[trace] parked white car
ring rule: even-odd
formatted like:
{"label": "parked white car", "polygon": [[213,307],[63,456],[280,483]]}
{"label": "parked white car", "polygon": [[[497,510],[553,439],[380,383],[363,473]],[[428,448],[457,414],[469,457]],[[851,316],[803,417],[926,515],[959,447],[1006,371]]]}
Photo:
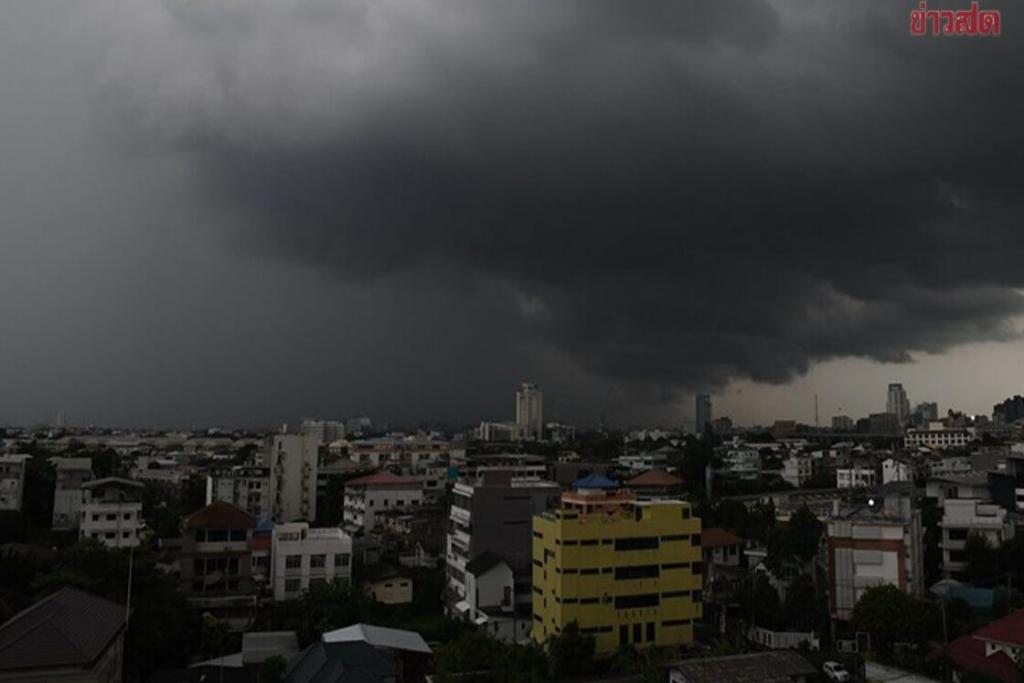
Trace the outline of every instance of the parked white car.
{"label": "parked white car", "polygon": [[823,666],[823,671],[830,680],[840,682],[845,682],[850,680],[850,674],[842,664],[834,661],[827,661]]}

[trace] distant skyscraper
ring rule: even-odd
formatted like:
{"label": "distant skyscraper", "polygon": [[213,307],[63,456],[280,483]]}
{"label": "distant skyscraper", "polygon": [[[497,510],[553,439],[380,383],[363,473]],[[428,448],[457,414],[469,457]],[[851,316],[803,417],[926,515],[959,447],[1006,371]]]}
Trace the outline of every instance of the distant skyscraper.
{"label": "distant skyscraper", "polygon": [[930,422],[934,422],[938,420],[938,407],[936,402],[923,402],[916,405],[911,415],[911,421],[915,426],[922,427],[927,427]]}
{"label": "distant skyscraper", "polygon": [[834,431],[852,431],[855,425],[854,420],[850,417],[846,415],[837,415],[832,417],[831,424]]}
{"label": "distant skyscraper", "polygon": [[521,438],[525,440],[540,440],[543,436],[543,395],[538,385],[524,382],[516,394],[516,424]]}
{"label": "distant skyscraper", "polygon": [[703,433],[711,426],[712,420],[712,407],[710,394],[696,394],[696,432]]}
{"label": "distant skyscraper", "polygon": [[908,397],[901,383],[892,383],[888,385],[887,407],[886,412],[896,415],[899,425],[904,426],[908,423],[910,416],[910,406]]}

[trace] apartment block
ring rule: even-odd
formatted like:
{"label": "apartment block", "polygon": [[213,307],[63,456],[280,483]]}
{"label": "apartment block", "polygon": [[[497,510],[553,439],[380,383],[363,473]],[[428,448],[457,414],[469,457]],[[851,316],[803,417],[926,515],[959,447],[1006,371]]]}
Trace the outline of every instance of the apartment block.
{"label": "apartment block", "polygon": [[352,533],[360,533],[372,530],[377,523],[376,513],[393,509],[408,509],[422,504],[424,497],[423,482],[416,477],[396,475],[388,472],[382,472],[350,480],[346,483],[343,501],[343,526]]}
{"label": "apartment block", "polygon": [[270,467],[262,466],[235,466],[226,470],[207,476],[207,485],[206,500],[207,506],[215,501],[224,501],[242,509],[258,518],[270,517],[272,500],[271,489]]}
{"label": "apartment block", "polygon": [[278,522],[307,521],[316,519],[318,452],[319,445],[316,437],[290,434],[278,434],[266,439],[264,452],[265,464],[270,467],[270,510],[273,518]]}
{"label": "apartment block", "polygon": [[702,615],[701,522],[693,516],[690,503],[678,501],[638,501],[629,490],[599,489],[580,489],[562,495],[562,508],[535,516],[533,528],[533,615],[532,636],[539,644],[560,633],[570,623],[576,621],[584,634],[594,636],[598,655],[611,655],[623,645],[639,648],[677,646],[693,642],[694,621]]}
{"label": "apartment block", "polygon": [[22,507],[27,465],[32,456],[23,454],[0,456],[0,511],[20,511]]}
{"label": "apartment block", "polygon": [[114,477],[110,477],[86,482],[81,485],[82,493],[79,530],[80,538],[94,538],[110,548],[126,548],[135,547],[140,544],[140,534],[144,525],[141,514],[142,508],[141,496],[144,484],[132,480]]}
{"label": "apartment block", "polygon": [[277,524],[273,530],[272,553],[272,590],[275,601],[295,599],[315,584],[335,581],[346,583],[351,582],[352,562],[352,539],[339,528],[311,528],[307,522]]}

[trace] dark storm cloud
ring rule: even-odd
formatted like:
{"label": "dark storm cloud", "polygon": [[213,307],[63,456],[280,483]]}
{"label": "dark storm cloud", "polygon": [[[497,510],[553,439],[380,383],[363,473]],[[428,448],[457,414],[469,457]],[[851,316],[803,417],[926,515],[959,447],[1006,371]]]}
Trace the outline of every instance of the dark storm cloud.
{"label": "dark storm cloud", "polygon": [[1002,5],[1005,36],[998,39],[911,38],[906,30],[910,3],[701,2],[568,0],[370,2],[320,1],[194,3],[172,0],[154,6],[143,32],[113,39],[97,100],[117,127],[115,138],[185,150],[193,157],[203,198],[239,211],[245,222],[230,238],[247,249],[328,270],[346,281],[365,282],[432,262],[495,279],[510,291],[528,334],[604,377],[693,389],[741,378],[782,383],[822,359],[859,355],[899,363],[913,350],[938,351],[969,341],[1015,337],[1012,318],[1023,313],[1020,227],[1024,110],[1018,75],[1024,69],[1016,5]]}

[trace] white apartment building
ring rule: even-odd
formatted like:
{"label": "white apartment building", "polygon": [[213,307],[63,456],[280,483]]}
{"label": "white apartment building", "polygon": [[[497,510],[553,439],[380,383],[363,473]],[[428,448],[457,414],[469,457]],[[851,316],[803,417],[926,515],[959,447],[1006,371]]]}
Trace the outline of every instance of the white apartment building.
{"label": "white apartment building", "polygon": [[918,597],[922,594],[924,581],[921,514],[912,510],[909,504],[904,506],[902,514],[893,514],[893,510],[877,510],[862,508],[831,520],[826,525],[830,572],[830,608],[833,618],[847,621],[852,615],[853,607],[868,589],[881,585],[892,585],[909,594]]}
{"label": "white apartment building", "polygon": [[261,519],[271,517],[270,467],[236,466],[228,470],[207,477],[206,505],[218,500],[230,503],[244,510],[253,516]]}
{"label": "white apartment building", "polygon": [[913,467],[908,463],[902,460],[889,457],[882,462],[882,483],[887,484],[895,482],[907,482],[913,480]]}
{"label": "white apartment building", "polygon": [[797,488],[801,487],[813,477],[814,467],[814,459],[808,455],[798,454],[791,454],[783,463],[782,477],[784,481]]}
{"label": "white apartment building", "polygon": [[971,428],[947,427],[940,422],[931,422],[927,428],[911,428],[906,431],[905,440],[905,447],[910,448],[925,447],[940,450],[950,448],[963,448],[971,444],[975,438],[975,430]]}
{"label": "white apartment building", "polygon": [[352,576],[352,539],[339,528],[311,528],[305,521],[275,525],[272,537],[271,564],[271,581],[274,600],[279,601],[297,598],[312,585],[334,581],[349,583]]}
{"label": "white apartment building", "polygon": [[943,571],[945,578],[961,578],[961,573],[967,569],[968,563],[966,544],[969,535],[975,534],[985,537],[993,546],[997,547],[1014,536],[1015,526],[1012,518],[1008,518],[1007,511],[998,505],[975,498],[968,499],[948,498],[943,503],[943,516],[940,526],[942,530],[941,546],[942,550]]}
{"label": "white apartment building", "polygon": [[316,519],[316,506],[318,455],[319,444],[315,438],[306,436],[289,434],[277,434],[267,438],[265,445],[265,464],[270,467],[270,497],[269,508],[275,521],[286,522]]}
{"label": "white apartment building", "polygon": [[300,433],[304,436],[313,438],[320,444],[327,444],[344,439],[346,434],[345,422],[339,421],[306,419],[302,421],[300,428]]}
{"label": "white apartment building", "polygon": [[91,467],[91,459],[87,457],[79,458],[55,458],[55,465],[56,475],[52,521],[51,527],[55,530],[69,530],[78,529],[81,521],[81,505],[83,498],[82,486],[93,478]]}
{"label": "white apartment building", "polygon": [[488,442],[502,442],[513,441],[517,439],[519,431],[517,425],[513,422],[509,421],[505,422],[483,421],[475,430],[475,436],[478,440]]}
{"label": "white apartment building", "polygon": [[668,458],[665,453],[653,452],[645,452],[645,453],[622,455],[617,458],[617,462],[622,466],[630,469],[635,472],[642,472],[654,469],[665,469],[668,463]]}
{"label": "white apartment building", "polygon": [[532,383],[524,382],[516,394],[516,422],[519,432],[519,437],[525,440],[541,440],[543,436],[543,395],[539,386]]}
{"label": "white apartment building", "polygon": [[27,464],[32,456],[23,454],[0,456],[0,511],[20,511],[22,507]]}
{"label": "white apartment building", "polygon": [[94,538],[110,548],[126,548],[135,547],[140,544],[140,534],[144,525],[141,514],[142,505],[141,496],[144,485],[136,481],[114,477],[110,477],[82,483],[82,497],[81,507],[80,538]]}
{"label": "white apartment building", "polygon": [[388,467],[398,468],[415,473],[419,473],[429,468],[447,465],[450,459],[450,449],[451,445],[448,441],[421,434],[419,435],[393,435],[384,437],[351,441],[348,446],[348,457],[353,463],[365,467],[377,469]]}
{"label": "white apartment building", "polygon": [[408,508],[422,504],[424,496],[423,484],[421,480],[415,477],[397,475],[387,472],[381,472],[351,480],[345,484],[343,519],[344,527],[354,533],[372,530],[376,524],[376,512],[385,510]]}
{"label": "white apartment building", "polygon": [[975,472],[975,468],[969,457],[961,456],[951,456],[940,458],[930,462],[928,467],[929,475],[935,477],[944,477],[969,475]]}
{"label": "white apartment building", "polygon": [[863,488],[877,487],[878,481],[876,469],[872,466],[861,464],[855,464],[850,466],[836,469],[836,487],[840,489]]}
{"label": "white apartment building", "polygon": [[756,480],[760,476],[762,463],[759,451],[755,448],[731,447],[724,451],[722,458],[722,467],[718,472],[742,480]]}

